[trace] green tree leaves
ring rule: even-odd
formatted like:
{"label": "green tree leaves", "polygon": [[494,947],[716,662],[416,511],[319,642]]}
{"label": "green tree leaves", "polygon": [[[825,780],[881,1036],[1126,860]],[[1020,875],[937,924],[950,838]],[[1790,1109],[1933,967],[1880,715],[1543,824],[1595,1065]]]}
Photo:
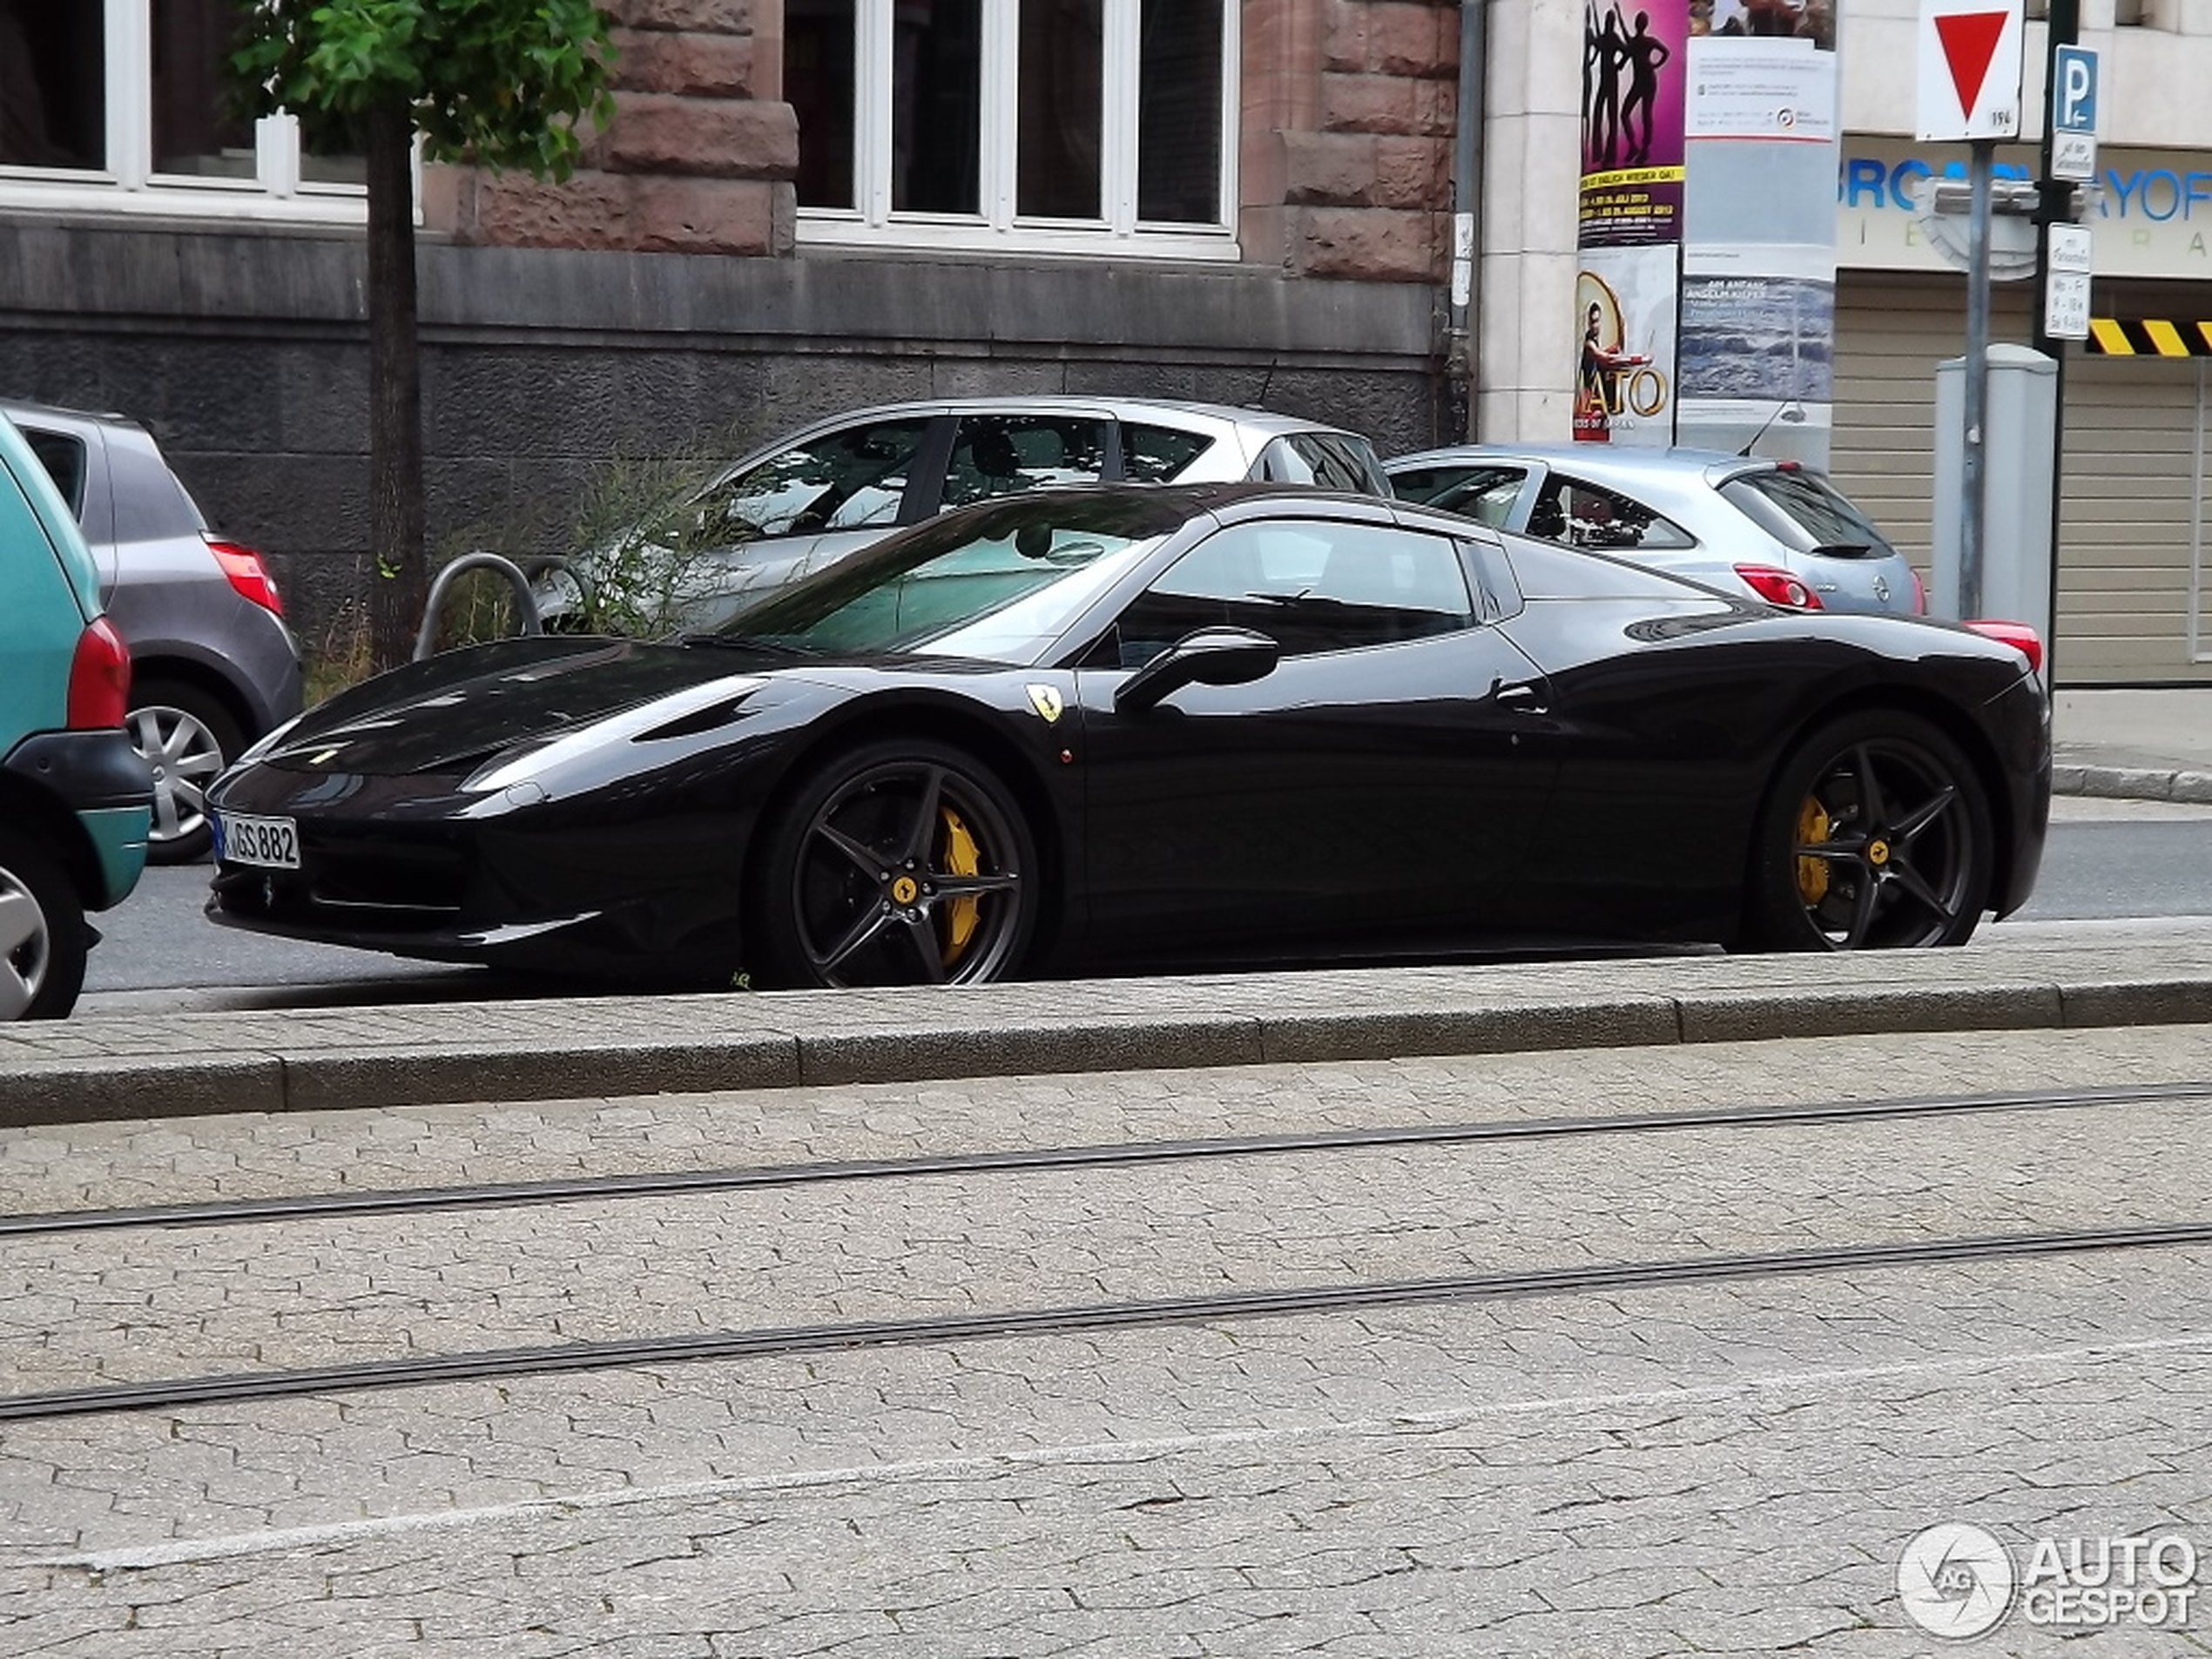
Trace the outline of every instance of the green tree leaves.
{"label": "green tree leaves", "polygon": [[586,118],[603,127],[613,113],[606,72],[613,56],[604,17],[590,0],[252,0],[233,61],[248,110],[256,116],[286,109],[299,118],[311,148],[356,149],[368,112],[403,102],[430,158],[565,179],[583,148],[577,125]]}

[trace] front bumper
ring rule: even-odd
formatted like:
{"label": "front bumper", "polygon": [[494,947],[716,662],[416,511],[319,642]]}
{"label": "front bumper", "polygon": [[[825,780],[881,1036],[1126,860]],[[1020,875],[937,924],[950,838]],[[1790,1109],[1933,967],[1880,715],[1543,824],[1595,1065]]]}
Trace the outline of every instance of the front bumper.
{"label": "front bumper", "polygon": [[381,811],[367,796],[420,786],[415,780],[376,790],[377,780],[332,780],[340,786],[364,784],[342,814],[318,813],[280,773],[251,770],[225,782],[215,810],[291,817],[297,827],[300,868],[285,871],[225,860],[218,864],[206,914],[224,927],[421,959],[644,982],[725,983],[742,963],[739,907],[746,815],[677,811],[651,817],[552,805],[474,821],[440,814],[437,799],[388,800]]}

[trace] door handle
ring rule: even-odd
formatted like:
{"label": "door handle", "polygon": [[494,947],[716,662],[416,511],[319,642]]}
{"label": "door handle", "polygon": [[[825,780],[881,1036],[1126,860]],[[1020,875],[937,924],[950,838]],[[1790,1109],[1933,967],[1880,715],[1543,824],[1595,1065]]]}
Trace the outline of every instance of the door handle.
{"label": "door handle", "polygon": [[1538,715],[1547,712],[1548,705],[1536,685],[1528,681],[1500,685],[1494,692],[1494,701],[1501,709],[1518,713]]}

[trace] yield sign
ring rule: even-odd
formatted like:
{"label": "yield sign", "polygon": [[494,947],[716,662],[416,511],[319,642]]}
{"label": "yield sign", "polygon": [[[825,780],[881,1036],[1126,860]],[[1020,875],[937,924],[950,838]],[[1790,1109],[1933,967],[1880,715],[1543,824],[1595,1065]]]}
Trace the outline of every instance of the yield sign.
{"label": "yield sign", "polygon": [[2020,0],[1923,0],[1920,28],[1918,138],[1924,140],[2012,138],[2020,133],[2023,27]]}

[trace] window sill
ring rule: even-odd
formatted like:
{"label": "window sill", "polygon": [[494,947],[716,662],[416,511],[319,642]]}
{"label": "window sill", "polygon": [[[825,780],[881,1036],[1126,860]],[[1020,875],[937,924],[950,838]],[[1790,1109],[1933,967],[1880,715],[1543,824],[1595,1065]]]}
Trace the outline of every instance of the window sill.
{"label": "window sill", "polygon": [[871,226],[852,217],[801,211],[795,232],[800,246],[874,251],[923,251],[999,255],[1082,258],[1114,257],[1153,260],[1236,262],[1243,256],[1233,234],[1223,229],[1201,229],[1186,232],[1147,229],[1124,234],[1101,228],[1015,226],[1003,231],[978,223],[902,222]]}
{"label": "window sill", "polygon": [[237,185],[178,185],[132,190],[110,185],[49,182],[0,177],[0,213],[32,212],[79,217],[357,226],[366,223],[366,196],[356,187],[334,186],[279,198]]}

